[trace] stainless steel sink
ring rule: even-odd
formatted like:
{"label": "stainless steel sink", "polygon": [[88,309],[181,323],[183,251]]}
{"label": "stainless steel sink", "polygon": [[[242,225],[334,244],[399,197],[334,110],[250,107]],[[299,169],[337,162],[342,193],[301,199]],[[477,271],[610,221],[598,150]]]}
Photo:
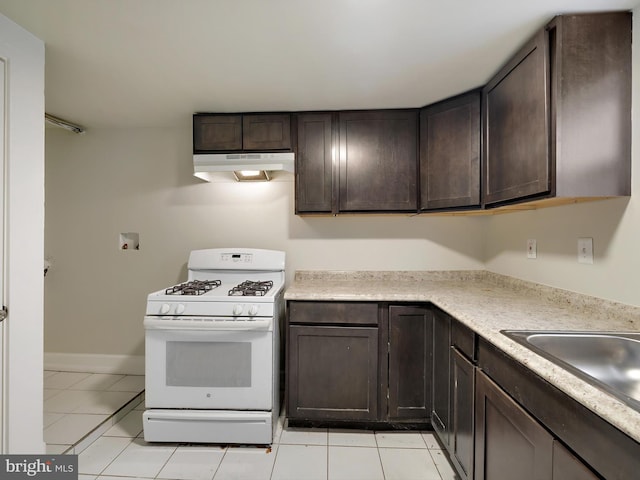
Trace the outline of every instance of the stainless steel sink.
{"label": "stainless steel sink", "polygon": [[608,392],[640,412],[640,333],[622,333],[610,332],[604,333],[582,332],[523,331],[505,330],[503,334],[568,370],[595,386]]}

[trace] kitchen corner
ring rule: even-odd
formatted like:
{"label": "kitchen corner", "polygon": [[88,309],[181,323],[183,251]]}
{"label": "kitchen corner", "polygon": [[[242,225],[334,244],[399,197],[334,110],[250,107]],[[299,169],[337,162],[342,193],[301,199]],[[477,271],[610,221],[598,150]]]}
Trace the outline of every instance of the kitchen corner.
{"label": "kitchen corner", "polygon": [[[476,335],[479,340],[481,350],[494,351],[514,361],[598,416],[632,439],[631,446],[637,449],[640,441],[640,412],[504,335],[502,330],[550,330],[600,332],[627,332],[640,330],[640,308],[545,286],[485,271],[296,271],[294,283],[284,293],[289,306],[296,302],[374,302],[380,305],[419,304],[431,305],[443,311]],[[515,390],[517,397],[521,386],[518,379]]]}

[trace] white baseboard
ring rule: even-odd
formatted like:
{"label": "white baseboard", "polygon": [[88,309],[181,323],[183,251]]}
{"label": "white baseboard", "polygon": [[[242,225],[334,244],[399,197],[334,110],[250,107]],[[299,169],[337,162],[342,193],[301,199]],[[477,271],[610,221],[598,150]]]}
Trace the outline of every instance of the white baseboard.
{"label": "white baseboard", "polygon": [[144,375],[144,355],[124,355],[87,354],[46,352],[44,352],[44,370],[99,373],[139,375]]}

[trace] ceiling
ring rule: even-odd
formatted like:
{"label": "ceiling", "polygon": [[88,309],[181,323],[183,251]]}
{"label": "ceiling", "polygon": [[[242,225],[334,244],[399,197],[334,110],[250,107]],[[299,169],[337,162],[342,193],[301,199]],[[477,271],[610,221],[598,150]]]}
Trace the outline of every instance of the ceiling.
{"label": "ceiling", "polygon": [[189,123],[193,112],[320,110],[419,107],[484,84],[527,38],[558,13],[633,9],[640,0],[0,0],[0,12],[44,40],[46,47],[46,111],[88,128],[177,126]]}

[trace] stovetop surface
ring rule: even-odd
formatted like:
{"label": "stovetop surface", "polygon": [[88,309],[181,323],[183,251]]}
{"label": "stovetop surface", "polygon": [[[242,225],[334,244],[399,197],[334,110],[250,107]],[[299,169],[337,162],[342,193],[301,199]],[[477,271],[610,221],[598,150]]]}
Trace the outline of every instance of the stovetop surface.
{"label": "stovetop surface", "polygon": [[[285,283],[284,260],[284,252],[255,249],[224,248],[219,249],[193,250],[190,255],[188,265],[188,277],[186,281],[171,285],[148,295],[148,303],[165,302],[169,304],[191,304],[216,302],[225,303],[271,303],[282,291]],[[267,289],[262,285],[249,292],[255,295],[248,295],[238,286],[247,282],[265,282],[273,286]],[[189,282],[200,282],[192,287]]]}
{"label": "stovetop surface", "polygon": [[241,289],[237,288],[244,282],[265,282],[265,280],[255,280],[248,278],[240,282],[235,280],[217,280],[220,285],[215,285],[208,289],[202,288],[197,291],[197,294],[188,294],[180,293],[181,289],[181,285],[186,285],[188,289],[189,282],[185,282],[170,287],[164,288],[149,295],[149,300],[177,301],[181,302],[200,301],[224,301],[233,302],[244,301],[248,302],[253,301],[259,302],[270,301],[283,289],[283,282],[279,281],[267,280],[273,284],[267,291],[258,289],[258,293],[255,295],[246,294],[242,295]]}
{"label": "stovetop surface", "polygon": [[224,297],[225,296],[245,296],[249,297],[262,296],[267,296],[274,286],[274,280],[246,280],[238,284],[229,281],[230,288],[224,287],[222,280],[191,280],[165,289],[165,295],[169,295],[178,297],[207,295]]}

